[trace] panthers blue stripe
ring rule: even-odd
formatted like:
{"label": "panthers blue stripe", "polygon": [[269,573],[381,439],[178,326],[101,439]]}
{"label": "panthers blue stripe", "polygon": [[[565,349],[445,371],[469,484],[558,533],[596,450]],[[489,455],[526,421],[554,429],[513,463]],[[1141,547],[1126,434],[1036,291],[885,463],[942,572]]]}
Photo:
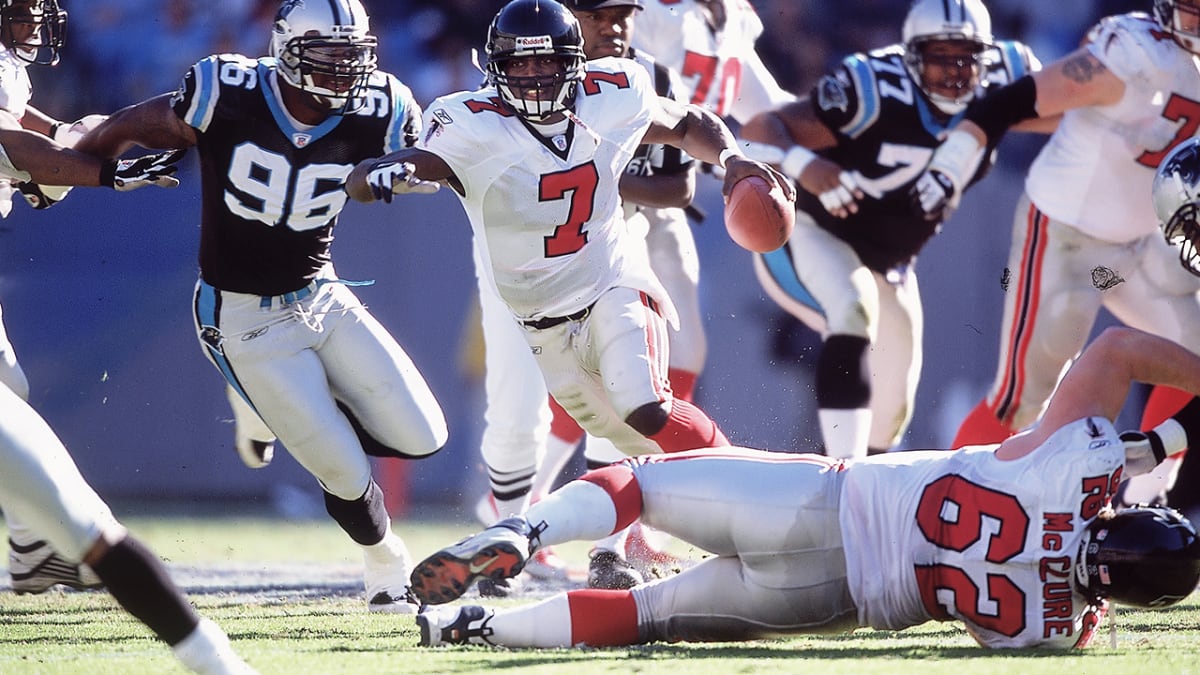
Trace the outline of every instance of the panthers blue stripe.
{"label": "panthers blue stripe", "polygon": [[1002,41],[997,44],[998,49],[1002,52],[1003,61],[1007,66],[1010,72],[1011,77],[1010,81],[1014,81],[1028,74],[1025,62],[1017,48],[1017,43],[1010,41]]}
{"label": "panthers blue stripe", "polygon": [[843,128],[843,133],[852,138],[874,123],[879,114],[880,104],[879,95],[874,75],[866,60],[856,54],[848,57],[844,60],[847,69],[857,85],[856,89],[859,93],[859,108],[853,121]]}
{"label": "panthers blue stripe", "polygon": [[760,255],[775,284],[792,299],[824,316],[823,308],[798,278],[791,258],[791,245],[787,244],[783,248]]}
{"label": "panthers blue stripe", "polygon": [[186,121],[189,125],[197,129],[202,128],[209,109],[213,101],[217,84],[216,70],[218,66],[215,59],[209,58],[199,62],[193,67],[196,74],[196,82],[195,103],[192,116]]}
{"label": "panthers blue stripe", "polygon": [[[220,323],[219,314],[220,292],[215,288],[201,280],[197,285],[193,311],[195,315],[197,324],[201,328],[211,328],[219,331]],[[205,348],[219,371],[236,392],[253,407],[253,405],[233,371],[233,367],[225,356],[222,350],[214,348],[202,340]]]}

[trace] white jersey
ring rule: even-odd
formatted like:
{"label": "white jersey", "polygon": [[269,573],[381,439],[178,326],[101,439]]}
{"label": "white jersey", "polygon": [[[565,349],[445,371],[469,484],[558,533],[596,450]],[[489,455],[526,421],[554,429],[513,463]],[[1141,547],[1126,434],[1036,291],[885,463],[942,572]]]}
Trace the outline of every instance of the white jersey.
{"label": "white jersey", "polygon": [[704,7],[695,0],[647,0],[642,11],[638,13],[632,43],[634,49],[648,52],[658,61],[681,75],[689,102],[703,105],[722,117],[730,116],[744,124],[756,114],[792,101],[795,97],[782,89],[762,63],[755,50],[755,42],[763,31],[763,23],[747,0],[730,0],[726,3],[727,21],[722,31],[714,32],[709,25]]}
{"label": "white jersey", "polygon": [[502,103],[494,86],[435,99],[426,112],[423,148],[440,156],[451,168],[464,188],[461,200],[472,226],[479,259],[502,299],[520,320],[570,315],[592,305],[605,291],[620,286],[646,291],[662,305],[664,315],[673,321],[674,311],[649,266],[644,247],[627,228],[617,184],[659,106],[648,72],[629,59],[605,58],[587,62],[585,78],[578,86],[574,114],[578,121],[568,122],[557,135],[545,138]]}
{"label": "white jersey", "polygon": [[[12,114],[18,121],[23,118],[32,95],[31,83],[26,70],[26,62],[17,57],[11,50],[0,46],[0,108]],[[13,189],[9,178],[17,177],[0,172],[0,216],[6,216],[10,212]],[[7,163],[0,161],[0,166]]]}
{"label": "white jersey", "polygon": [[1032,453],[1015,461],[996,459],[993,446],[970,446],[948,457],[944,452],[891,453],[853,464],[846,478],[840,514],[850,588],[862,624],[893,631],[932,620],[960,619],[977,640],[989,647],[1084,646],[1101,615],[1073,586],[1074,566],[1083,532],[1115,491],[1124,468],[1125,450],[1113,425],[1106,419],[1090,416],[1062,427]]}
{"label": "white jersey", "polygon": [[1158,222],[1151,203],[1151,185],[1157,164],[1179,142],[1196,134],[1200,119],[1200,75],[1195,56],[1182,48],[1151,17],[1141,12],[1104,18],[1089,34],[1089,51],[1126,85],[1122,99],[1113,105],[1081,107],[1067,112],[1057,129],[1030,168],[1025,188],[1033,203],[1053,219],[1070,224],[1093,237],[1119,244],[1156,232]]}

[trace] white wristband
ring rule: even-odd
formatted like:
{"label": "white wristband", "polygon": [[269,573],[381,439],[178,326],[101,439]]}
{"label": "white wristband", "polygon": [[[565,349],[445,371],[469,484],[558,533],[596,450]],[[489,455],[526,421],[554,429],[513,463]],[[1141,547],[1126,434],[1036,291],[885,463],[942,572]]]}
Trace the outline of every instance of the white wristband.
{"label": "white wristband", "polygon": [[725,148],[720,153],[718,160],[718,165],[723,169],[724,169],[728,160],[732,157],[742,157],[741,153],[735,148]]}
{"label": "white wristband", "polygon": [[816,154],[807,148],[802,146],[797,145],[791,147],[786,153],[780,166],[784,173],[793,179],[799,181],[801,175],[806,167],[817,158]]}
{"label": "white wristband", "polygon": [[985,148],[968,132],[956,129],[950,132],[946,138],[936,150],[931,160],[928,168],[940,171],[950,179],[957,191],[961,192],[965,185],[975,173],[983,157]]}

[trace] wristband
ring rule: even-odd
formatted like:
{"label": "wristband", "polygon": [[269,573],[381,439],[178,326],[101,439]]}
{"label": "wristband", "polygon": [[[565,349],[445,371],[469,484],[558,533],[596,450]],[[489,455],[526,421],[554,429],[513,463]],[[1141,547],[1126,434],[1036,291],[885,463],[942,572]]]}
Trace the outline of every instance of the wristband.
{"label": "wristband", "polygon": [[803,146],[795,145],[790,148],[786,153],[781,164],[781,167],[784,173],[795,180],[799,181],[801,175],[806,167],[817,158],[817,154]]}
{"label": "wristband", "polygon": [[57,142],[58,142],[57,135],[59,131],[64,125],[62,122],[56,121],[50,125],[49,132],[48,136]]}
{"label": "wristband", "polygon": [[99,185],[103,187],[115,188],[115,177],[118,164],[117,160],[107,160],[102,163],[99,176]]}
{"label": "wristband", "polygon": [[936,150],[927,169],[940,171],[950,179],[956,191],[961,192],[978,167],[985,150],[971,134],[958,128],[949,133],[946,139]]}
{"label": "wristband", "polygon": [[724,169],[728,160],[732,157],[742,157],[741,153],[735,148],[725,148],[719,153],[718,164],[722,169]]}

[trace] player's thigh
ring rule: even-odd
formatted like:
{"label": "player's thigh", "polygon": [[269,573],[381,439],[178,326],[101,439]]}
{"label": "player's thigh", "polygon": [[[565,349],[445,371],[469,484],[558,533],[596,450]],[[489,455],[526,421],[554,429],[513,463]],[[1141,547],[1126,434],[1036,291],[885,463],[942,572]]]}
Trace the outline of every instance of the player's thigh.
{"label": "player's thigh", "polygon": [[646,404],[671,399],[668,381],[669,327],[646,294],[633,288],[619,287],[605,292],[596,302],[581,334],[581,357],[585,365],[595,370],[617,415],[623,420],[635,410]]}
{"label": "player's thigh", "polygon": [[71,561],[80,561],[99,535],[106,530],[119,528],[108,507],[85,481],[62,443],[44,420],[11,390],[0,387],[0,467],[0,507],[7,514],[47,540],[56,551]]}
{"label": "player's thigh", "polygon": [[511,464],[516,458],[524,456],[533,462],[538,446],[544,443],[549,431],[551,418],[546,385],[524,331],[487,281],[479,284],[482,330],[485,349],[485,382],[486,404],[484,413],[485,425],[481,442],[481,450],[489,465],[500,467]]}
{"label": "player's thigh", "polygon": [[1200,354],[1200,279],[1186,271],[1178,262],[1179,250],[1170,245],[1160,236],[1154,234],[1146,237],[1140,254],[1138,267],[1124,280],[1105,294],[1105,306],[1123,323],[1173,340]]}
{"label": "player's thigh", "polygon": [[624,453],[630,455],[648,454],[659,451],[657,444],[644,437],[623,421],[624,417],[615,410],[597,369],[586,366],[583,360],[591,353],[584,323],[593,319],[594,314],[583,322],[570,322],[547,329],[523,329],[549,391],[563,408],[587,433],[610,440]]}
{"label": "player's thigh", "polygon": [[870,448],[889,448],[898,443],[912,418],[914,402],[922,364],[923,313],[920,301],[919,285],[914,271],[910,269],[903,273],[875,274],[880,300],[879,334],[872,344],[869,357],[872,385],[871,398],[872,422]]}
{"label": "player's thigh", "polygon": [[17,394],[22,399],[28,399],[29,387],[27,377],[18,363],[14,349],[9,339],[3,322],[2,309],[0,309],[0,385],[6,386]]}
{"label": "player's thigh", "polygon": [[700,274],[698,254],[692,232],[682,209],[651,209],[643,211],[650,223],[646,240],[651,266],[674,304],[680,321],[680,329],[670,333],[671,355],[670,366],[696,373],[702,370],[707,356],[707,345],[700,305],[698,286]]}
{"label": "player's thigh", "polygon": [[783,551],[840,548],[841,538],[837,512],[842,474],[830,468],[835,465],[822,456],[771,452],[733,448],[725,450],[713,449],[644,458],[632,465],[642,498],[642,521],[710,552],[723,555],[737,555],[756,560],[757,573],[765,575],[757,580],[766,585],[785,583],[789,571],[771,563]]}
{"label": "player's thigh", "polygon": [[[445,443],[447,436],[446,424],[441,408],[420,371],[396,340],[366,309],[347,300],[345,313],[334,312],[330,314],[332,325],[327,325],[328,336],[316,351],[324,367],[334,397],[346,405],[368,432],[381,443],[409,455],[425,455],[434,452]],[[340,289],[348,295],[349,289]]]}
{"label": "player's thigh", "polygon": [[784,309],[819,332],[856,335],[873,339],[877,330],[878,298],[872,273],[863,264],[850,246],[818,225],[812,218],[803,212],[798,212],[796,225],[787,245],[779,250],[756,257],[756,273],[766,292]]}
{"label": "player's thigh", "polygon": [[[713,557],[672,577],[633,589],[643,635],[650,640],[675,641],[735,641],[793,632],[835,632],[856,627],[856,612],[844,575],[831,574],[821,583],[808,587],[779,588],[762,586],[746,576],[746,566],[738,557]],[[811,563],[801,555],[788,555],[789,562],[802,567]]]}

